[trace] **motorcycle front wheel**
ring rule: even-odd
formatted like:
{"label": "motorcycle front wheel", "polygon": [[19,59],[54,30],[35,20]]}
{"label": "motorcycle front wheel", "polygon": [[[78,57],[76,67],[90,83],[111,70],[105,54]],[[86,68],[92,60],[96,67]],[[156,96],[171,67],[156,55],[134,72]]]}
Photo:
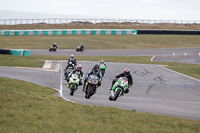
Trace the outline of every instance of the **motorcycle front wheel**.
{"label": "motorcycle front wheel", "polygon": [[117,92],[116,91],[114,98],[113,96],[113,101],[116,101],[120,94],[122,90],[120,89],[118,89]]}

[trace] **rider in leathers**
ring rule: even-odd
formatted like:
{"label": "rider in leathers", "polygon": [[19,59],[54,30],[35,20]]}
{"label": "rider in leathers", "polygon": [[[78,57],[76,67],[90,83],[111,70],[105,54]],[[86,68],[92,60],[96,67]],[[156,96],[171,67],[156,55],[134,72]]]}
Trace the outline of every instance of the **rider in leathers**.
{"label": "rider in leathers", "polygon": [[[99,80],[98,83],[98,87],[101,86],[102,76],[101,71],[99,69],[99,65],[97,64],[95,64],[91,71],[86,74],[86,77],[84,81],[83,90],[84,92],[86,81],[87,83],[88,78],[90,75],[94,75],[98,76]],[[87,87],[86,86],[86,88],[87,88]]]}
{"label": "rider in leathers", "polygon": [[74,55],[71,55],[71,56],[68,61],[68,65],[70,61],[71,62],[74,64],[75,67],[77,64],[77,62],[75,58],[74,59]]}
{"label": "rider in leathers", "polygon": [[133,82],[132,77],[130,73],[130,70],[127,68],[125,68],[123,73],[120,74],[115,76],[115,80],[114,78],[112,82],[111,88],[108,89],[112,90],[112,88],[115,83],[116,81],[117,83],[118,78],[122,77],[126,77],[128,80],[128,85],[129,87],[126,89],[124,93],[128,93],[129,91],[129,89],[128,88],[130,88],[132,86]]}
{"label": "rider in leathers", "polygon": [[82,70],[82,65],[80,64],[78,64],[77,69],[76,69],[72,72],[69,74],[69,78],[71,75],[72,74],[76,73],[78,75],[79,79],[79,85],[82,85],[82,80],[84,76],[82,71],[81,68]]}

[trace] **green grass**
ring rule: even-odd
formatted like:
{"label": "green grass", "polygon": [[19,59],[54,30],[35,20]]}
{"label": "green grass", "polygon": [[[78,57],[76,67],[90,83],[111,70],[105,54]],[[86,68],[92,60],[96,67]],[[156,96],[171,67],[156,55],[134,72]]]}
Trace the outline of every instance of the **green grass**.
{"label": "green grass", "polygon": [[0,55],[0,66],[8,66],[23,67],[42,67],[44,64],[44,60],[32,59],[27,57],[27,58],[22,56],[6,55]]}
{"label": "green grass", "polygon": [[58,47],[58,49],[76,49],[82,42],[87,50],[102,49],[151,49],[172,48],[179,48],[200,47],[200,36],[196,35],[162,35],[60,35],[58,36],[0,36],[0,48],[21,49],[49,49],[50,46],[55,42],[57,43]]}
{"label": "green grass", "polygon": [[33,133],[46,133],[44,132],[53,133],[57,132],[62,133],[71,132],[84,133],[88,132],[92,133],[96,132],[103,133],[117,132],[118,133],[124,132],[129,133],[135,132],[140,133],[169,133],[173,132],[180,133],[196,133],[200,132],[200,121],[196,120],[191,120],[167,116],[157,115],[152,114],[148,113],[141,113],[134,111],[121,110],[116,108],[109,107],[87,106],[74,103],[67,102],[63,100],[58,97],[51,95],[56,93],[56,91],[52,89],[45,87],[22,81],[5,78],[0,78],[0,122],[0,131],[3,133]]}

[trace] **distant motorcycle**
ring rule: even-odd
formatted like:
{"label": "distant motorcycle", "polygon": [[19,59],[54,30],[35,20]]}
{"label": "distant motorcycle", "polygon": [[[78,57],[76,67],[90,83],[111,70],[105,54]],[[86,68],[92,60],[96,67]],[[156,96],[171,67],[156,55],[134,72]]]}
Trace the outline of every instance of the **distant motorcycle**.
{"label": "distant motorcycle", "polygon": [[78,51],[83,52],[84,50],[84,48],[83,48],[79,46],[78,46],[76,50],[78,53]]}
{"label": "distant motorcycle", "polygon": [[111,90],[111,94],[109,98],[109,100],[114,101],[116,101],[118,97],[123,95],[126,89],[127,87],[128,89],[128,79],[126,77],[122,77],[118,79],[118,80],[113,86]]}
{"label": "distant motorcycle", "polygon": [[68,87],[70,90],[70,95],[74,95],[74,93],[78,88],[79,83],[79,79],[77,74],[72,74],[70,78],[69,77],[69,82]]}
{"label": "distant motorcycle", "polygon": [[94,95],[98,86],[99,77],[98,79],[98,77],[94,75],[90,75],[88,78],[87,82],[86,83],[85,93],[85,97],[86,99],[90,99],[91,96]]}
{"label": "distant motorcycle", "polygon": [[102,76],[104,76],[106,67],[105,64],[100,64],[99,67],[100,71],[101,69]]}
{"label": "distant motorcycle", "polygon": [[52,47],[52,45],[49,50],[49,52],[53,51],[56,52],[57,48],[56,47]]}

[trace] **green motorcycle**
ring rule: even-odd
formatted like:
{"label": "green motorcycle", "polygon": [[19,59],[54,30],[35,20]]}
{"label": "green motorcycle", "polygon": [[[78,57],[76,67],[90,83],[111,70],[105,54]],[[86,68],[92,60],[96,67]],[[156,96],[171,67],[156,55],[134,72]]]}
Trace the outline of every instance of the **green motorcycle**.
{"label": "green motorcycle", "polygon": [[128,87],[128,79],[125,77],[121,77],[116,81],[111,90],[111,94],[110,95],[109,100],[114,101],[116,101],[118,97],[123,95],[126,89],[129,90],[127,89]]}
{"label": "green motorcycle", "polygon": [[79,79],[77,74],[72,74],[69,80],[68,88],[70,89],[70,95],[74,95],[74,93],[78,88],[79,83]]}
{"label": "green motorcycle", "polygon": [[104,76],[106,67],[105,64],[100,64],[99,67],[100,71],[101,69],[102,76]]}

